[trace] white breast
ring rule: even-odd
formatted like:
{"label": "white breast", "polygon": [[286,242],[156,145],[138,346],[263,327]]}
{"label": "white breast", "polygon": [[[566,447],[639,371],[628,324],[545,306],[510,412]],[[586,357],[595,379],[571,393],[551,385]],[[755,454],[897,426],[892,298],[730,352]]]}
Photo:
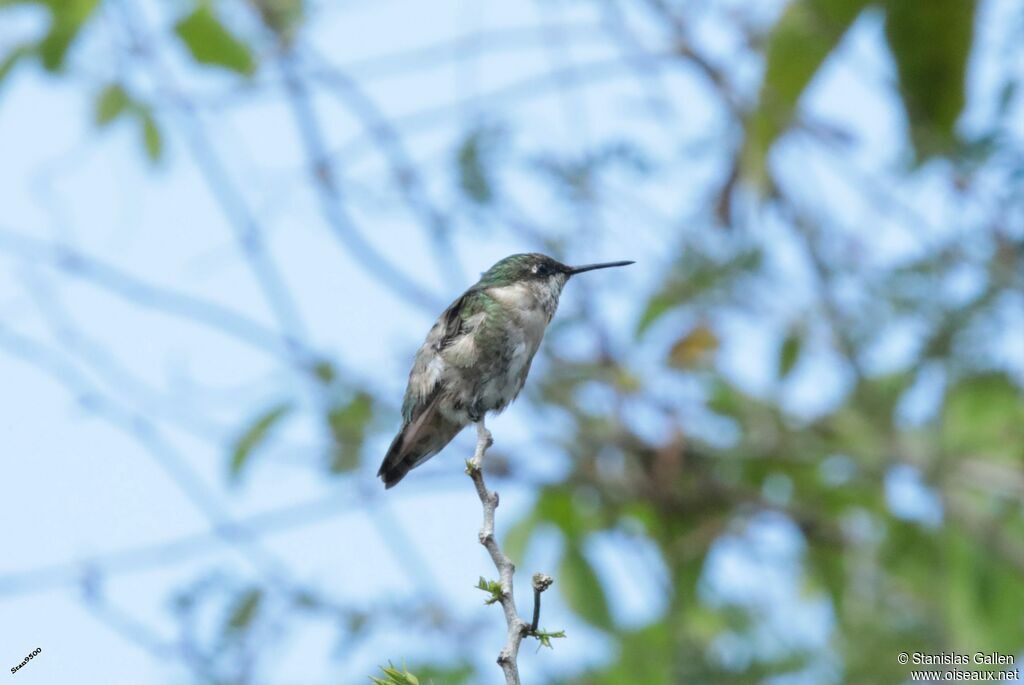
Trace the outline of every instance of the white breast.
{"label": "white breast", "polygon": [[520,341],[514,348],[511,356],[507,376],[511,379],[517,379],[523,370],[530,362],[536,348],[531,349],[525,341]]}
{"label": "white breast", "polygon": [[526,339],[535,351],[549,322],[553,311],[549,311],[537,287],[526,283],[518,283],[513,285],[496,288],[492,288],[487,291],[493,298],[513,312]]}
{"label": "white breast", "polygon": [[539,346],[551,316],[545,302],[542,290],[535,285],[521,283],[499,288],[492,288],[487,292],[512,314],[517,323],[508,332],[511,351],[507,367],[484,383],[482,390],[485,405],[489,407],[502,408],[518,394],[522,387],[526,372]]}

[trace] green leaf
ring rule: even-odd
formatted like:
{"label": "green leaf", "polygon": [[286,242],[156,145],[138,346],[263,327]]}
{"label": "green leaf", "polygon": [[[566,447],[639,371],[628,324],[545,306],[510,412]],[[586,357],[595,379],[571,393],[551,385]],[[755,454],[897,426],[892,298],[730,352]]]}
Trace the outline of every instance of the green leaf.
{"label": "green leaf", "polygon": [[476,588],[489,594],[489,598],[484,601],[487,606],[501,601],[504,593],[500,581],[488,580],[481,576],[476,587]]}
{"label": "green leaf", "polygon": [[227,622],[225,626],[224,633],[229,636],[244,632],[256,617],[262,601],[262,591],[256,587],[244,592],[237,597],[231,608]]}
{"label": "green leaf", "polygon": [[650,299],[637,324],[636,336],[640,336],[665,315],[683,305],[713,304],[721,300],[735,280],[744,273],[756,270],[761,263],[762,254],[759,248],[751,248],[737,253],[727,260],[717,261],[695,250],[685,250],[674,271],[666,280],[661,289]]}
{"label": "green leaf", "polygon": [[97,126],[101,128],[108,126],[121,116],[131,115],[136,119],[143,149],[149,161],[155,163],[161,159],[163,151],[163,142],[161,133],[151,108],[148,104],[137,101],[119,84],[114,83],[106,86],[97,96],[94,109],[94,120]]}
{"label": "green leaf", "polygon": [[381,666],[380,669],[387,678],[383,679],[370,676],[371,682],[375,685],[420,685],[420,680],[414,675],[404,668],[400,670],[396,668],[390,663],[387,667]]}
{"label": "green leaf", "polygon": [[919,158],[951,152],[956,146],[955,125],[965,103],[965,80],[972,39],[975,8],[975,0],[929,0],[925,2],[908,2],[904,0],[889,0],[886,4],[886,36],[895,61],[899,79],[899,91],[909,120],[911,137]]}
{"label": "green leaf", "polygon": [[466,197],[474,203],[481,206],[489,204],[494,200],[495,192],[492,171],[495,151],[503,132],[498,128],[491,126],[482,126],[469,131],[460,144],[456,154],[456,168],[459,186]]}
{"label": "green leaf", "polygon": [[314,377],[321,383],[325,385],[330,385],[336,380],[338,375],[337,370],[333,363],[327,360],[320,360],[313,365],[312,370]]}
{"label": "green leaf", "polygon": [[334,440],[333,458],[330,467],[334,473],[350,471],[358,467],[368,426],[373,416],[374,408],[372,396],[364,392],[358,392],[347,402],[338,404],[331,408],[327,416],[328,425]]}
{"label": "green leaf", "polygon": [[959,456],[979,456],[990,455],[1019,460],[1024,454],[1024,398],[1021,391],[1006,375],[999,373],[989,373],[962,380],[948,391],[942,413],[942,424],[941,433],[945,447],[951,454]]}
{"label": "green leaf", "polygon": [[1024,613],[1024,585],[1020,581],[1020,572],[999,555],[991,553],[991,544],[975,535],[950,527],[943,535],[943,555],[946,561],[945,586],[941,594],[946,604],[947,620],[951,630],[951,637],[956,641],[951,647],[970,651],[975,644],[984,644],[986,651],[1012,653],[1018,649]]}
{"label": "green leaf", "polygon": [[161,159],[163,150],[162,136],[154,118],[150,112],[146,110],[141,115],[143,142],[146,153],[149,160],[154,163]]}
{"label": "green leaf", "polygon": [[719,340],[713,329],[704,323],[695,327],[682,336],[673,344],[668,356],[668,364],[676,368],[690,368],[706,362],[719,347]]}
{"label": "green leaf", "polygon": [[570,609],[587,622],[599,628],[608,629],[612,627],[612,620],[603,587],[591,565],[578,546],[567,538],[566,545],[558,571],[558,586]]}
{"label": "green leaf", "polygon": [[263,444],[272,429],[291,409],[291,405],[287,403],[281,403],[268,409],[256,417],[247,430],[236,440],[233,450],[230,465],[230,476],[236,479],[240,476],[253,452]]}
{"label": "green leaf", "polygon": [[96,125],[102,127],[112,122],[129,108],[132,102],[128,94],[121,85],[116,83],[107,85],[99,94],[96,99],[94,117]]}
{"label": "green leaf", "polygon": [[243,75],[251,75],[255,70],[255,60],[248,46],[232,34],[219,20],[208,5],[201,5],[193,12],[179,21],[175,26],[175,32],[185,44],[195,61],[199,63],[222,67]]}
{"label": "green leaf", "polygon": [[780,347],[778,369],[778,374],[780,378],[786,378],[794,367],[799,357],[802,346],[802,337],[798,332],[792,331],[787,336]]}
{"label": "green leaf", "polygon": [[47,3],[51,16],[49,31],[39,43],[38,49],[42,65],[47,71],[58,72],[63,69],[68,51],[78,37],[83,26],[92,15],[98,4],[98,0],[61,0]]}
{"label": "green leaf", "polygon": [[584,523],[573,499],[572,491],[563,487],[547,487],[541,492],[536,503],[534,515],[538,520],[551,523],[558,527],[568,538],[577,538],[586,532]]}
{"label": "green leaf", "polygon": [[[787,7],[768,37],[765,61],[765,73],[757,106],[748,120],[742,160],[744,175],[759,186],[764,184],[766,173],[765,165],[768,151],[777,138],[787,129],[792,121],[799,99],[815,74],[861,11],[870,3],[866,0],[794,0]],[[906,3],[915,6],[920,3]]]}
{"label": "green leaf", "polygon": [[539,640],[540,647],[546,647],[553,650],[553,646],[551,642],[552,639],[561,638],[567,638],[566,634],[564,630],[560,630],[555,632],[551,632],[540,629],[532,636]]}

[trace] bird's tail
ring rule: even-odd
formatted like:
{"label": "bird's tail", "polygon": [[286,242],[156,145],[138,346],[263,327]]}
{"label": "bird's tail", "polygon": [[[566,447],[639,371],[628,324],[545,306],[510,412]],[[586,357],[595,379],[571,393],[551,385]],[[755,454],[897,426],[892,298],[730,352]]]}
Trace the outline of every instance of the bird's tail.
{"label": "bird's tail", "polygon": [[386,488],[391,488],[401,480],[412,469],[428,460],[446,446],[461,430],[464,426],[450,420],[437,410],[436,405],[432,405],[413,421],[403,426],[392,442],[377,474],[383,481]]}

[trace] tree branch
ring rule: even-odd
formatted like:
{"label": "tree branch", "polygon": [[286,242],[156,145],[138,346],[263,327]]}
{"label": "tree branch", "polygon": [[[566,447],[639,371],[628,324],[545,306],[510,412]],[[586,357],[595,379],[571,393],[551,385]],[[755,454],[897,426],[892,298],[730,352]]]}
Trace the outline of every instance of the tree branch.
{"label": "tree branch", "polygon": [[514,601],[513,586],[515,567],[510,558],[502,551],[495,538],[494,531],[494,515],[499,502],[499,494],[487,489],[483,476],[482,463],[485,452],[494,442],[482,419],[477,425],[478,440],[473,457],[466,462],[466,471],[472,480],[483,507],[483,524],[479,534],[479,541],[487,549],[499,574],[500,594],[495,593],[504,613],[508,629],[507,640],[497,659],[504,673],[506,685],[520,685],[517,661],[520,644],[524,636],[538,637],[542,643],[550,646],[549,637],[563,637],[564,633],[554,634],[540,633],[538,629],[540,610],[540,596],[553,582],[552,577],[539,573],[533,576],[534,600],[533,622],[529,625],[519,617]]}

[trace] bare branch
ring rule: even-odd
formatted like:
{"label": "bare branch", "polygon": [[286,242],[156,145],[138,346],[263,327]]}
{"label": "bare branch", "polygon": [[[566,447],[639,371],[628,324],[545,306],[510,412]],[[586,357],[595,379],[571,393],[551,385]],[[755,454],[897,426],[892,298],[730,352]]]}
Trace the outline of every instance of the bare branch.
{"label": "bare branch", "polygon": [[43,371],[69,387],[75,388],[80,403],[98,416],[106,418],[111,425],[121,430],[147,449],[157,465],[188,501],[203,515],[220,538],[234,547],[270,579],[286,578],[286,565],[238,526],[213,491],[164,435],[157,425],[146,416],[120,401],[103,393],[82,371],[63,354],[19,333],[4,325],[0,325],[0,348]]}
{"label": "bare branch", "polygon": [[504,673],[507,685],[520,685],[517,661],[519,647],[524,633],[528,627],[519,617],[514,603],[513,586],[515,568],[513,563],[501,549],[494,536],[494,515],[499,502],[499,496],[497,492],[488,491],[483,477],[482,462],[485,452],[494,442],[482,419],[477,425],[478,433],[477,445],[473,458],[467,462],[467,473],[472,479],[483,507],[483,524],[479,534],[479,541],[487,549],[499,574],[501,589],[500,601],[505,617],[508,630],[506,644],[499,654],[497,661]]}
{"label": "bare branch", "polygon": [[333,234],[362,268],[379,276],[379,281],[407,301],[429,311],[435,310],[443,303],[421,284],[409,276],[378,250],[359,230],[345,206],[344,197],[328,152],[328,147],[306,83],[300,76],[289,56],[284,56],[281,61],[288,98],[305,151],[309,167],[310,177],[320,199],[324,216]]}
{"label": "bare branch", "polygon": [[127,301],[171,315],[187,319],[279,357],[285,357],[289,351],[296,351],[310,364],[318,358],[317,353],[287,331],[277,332],[243,313],[214,301],[191,295],[183,291],[161,286],[122,269],[112,263],[60,243],[40,239],[16,231],[0,228],[0,250],[23,259],[28,263],[53,269],[101,288]]}
{"label": "bare branch", "polygon": [[[336,76],[330,83],[332,92],[337,95],[361,122],[366,133],[377,142],[381,156],[389,166],[393,182],[409,209],[427,229],[438,264],[453,283],[461,283],[465,277],[452,243],[449,228],[451,221],[432,203],[419,171],[399,132],[376,102],[367,94],[357,81],[341,70],[335,70]],[[313,52],[316,60],[325,68],[330,69],[329,61]]]}
{"label": "bare branch", "polygon": [[[499,494],[488,490],[483,478],[482,461],[487,449],[494,443],[492,437],[481,419],[477,424],[478,439],[474,455],[466,464],[466,471],[472,480],[483,507],[483,524],[479,534],[479,541],[487,549],[499,574],[500,594],[498,598],[502,607],[508,628],[506,644],[498,655],[497,662],[504,672],[506,685],[520,685],[517,658],[522,639],[526,636],[539,636],[538,629],[540,606],[540,595],[554,582],[548,575],[538,573],[533,576],[534,598],[533,624],[528,624],[519,617],[515,604],[513,590],[515,567],[512,561],[500,548],[494,534],[494,515],[499,502]],[[552,634],[547,637],[560,637],[565,634]],[[548,640],[542,639],[542,644],[550,644]]]}
{"label": "bare branch", "polygon": [[159,41],[149,41],[144,19],[129,2],[121,2],[118,6],[132,42],[133,49],[142,63],[148,66],[166,96],[179,105],[187,144],[213,195],[226,216],[239,249],[281,330],[300,338],[305,337],[306,328],[288,285],[267,246],[263,228],[222,160],[207,131],[199,110],[180,89],[172,71],[158,50]]}

